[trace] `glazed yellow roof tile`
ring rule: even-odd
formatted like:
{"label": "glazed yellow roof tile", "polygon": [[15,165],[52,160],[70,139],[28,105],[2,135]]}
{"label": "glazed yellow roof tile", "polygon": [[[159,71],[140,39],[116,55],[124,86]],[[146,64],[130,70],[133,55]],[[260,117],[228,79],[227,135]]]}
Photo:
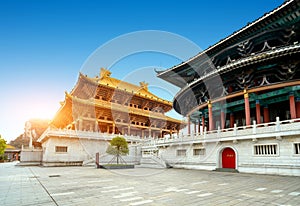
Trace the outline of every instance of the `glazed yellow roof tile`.
{"label": "glazed yellow roof tile", "polygon": [[135,85],[127,82],[122,81],[118,79],[111,77],[111,73],[110,71],[103,68],[101,68],[100,75],[100,77],[91,78],[86,76],[87,75],[79,74],[83,77],[100,85],[101,85],[128,92],[128,93],[132,93],[135,95],[139,96],[166,104],[172,106],[172,102],[163,99],[158,97],[150,92],[149,92],[148,88],[148,84],[145,82],[140,82],[140,86]]}

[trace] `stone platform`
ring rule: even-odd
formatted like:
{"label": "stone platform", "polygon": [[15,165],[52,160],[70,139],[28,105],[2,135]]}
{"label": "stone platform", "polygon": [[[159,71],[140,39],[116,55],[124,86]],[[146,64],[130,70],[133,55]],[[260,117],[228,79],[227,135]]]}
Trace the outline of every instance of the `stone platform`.
{"label": "stone platform", "polygon": [[196,205],[290,205],[294,206],[299,205],[300,199],[300,177],[261,175],[193,170],[175,169],[159,169],[141,168],[118,170],[100,170],[93,167],[23,167],[15,166],[15,163],[4,163],[0,165],[0,197],[1,205],[9,206],[16,205],[37,205],[50,206],[61,205],[65,206],[70,205],[132,205]]}

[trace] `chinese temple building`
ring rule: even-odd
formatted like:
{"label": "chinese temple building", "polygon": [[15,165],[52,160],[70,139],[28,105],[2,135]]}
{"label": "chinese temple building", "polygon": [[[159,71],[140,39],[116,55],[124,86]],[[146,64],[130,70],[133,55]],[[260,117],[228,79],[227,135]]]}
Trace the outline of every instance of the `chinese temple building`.
{"label": "chinese temple building", "polygon": [[[291,0],[285,2],[277,8],[216,43],[188,60],[165,71],[159,71],[157,76],[181,88],[175,97],[173,103],[173,108],[179,113],[188,118],[188,135],[181,139],[161,142],[157,142],[156,146],[160,148],[161,157],[178,167],[216,170],[232,170],[244,172],[296,175],[300,175],[300,23],[300,0]],[[175,149],[174,144],[179,144]],[[173,147],[168,147],[171,143]]]}
{"label": "chinese temple building", "polygon": [[99,152],[101,157],[100,161],[104,162],[111,160],[106,155],[106,149],[111,139],[118,135],[124,136],[130,144],[130,153],[126,160],[128,162],[138,163],[141,155],[139,143],[144,139],[150,139],[161,138],[166,135],[178,134],[180,129],[185,125],[180,121],[167,116],[164,113],[172,109],[172,102],[167,101],[156,96],[148,90],[148,84],[141,81],[139,86],[128,83],[111,77],[111,72],[105,69],[101,69],[100,76],[93,78],[80,74],[77,82],[71,93],[66,93],[64,102],[61,103],[61,107],[51,122],[49,127],[45,132],[37,141],[42,142],[43,152],[42,163],[47,166],[60,165],[81,165],[89,161],[94,161],[95,154]]}

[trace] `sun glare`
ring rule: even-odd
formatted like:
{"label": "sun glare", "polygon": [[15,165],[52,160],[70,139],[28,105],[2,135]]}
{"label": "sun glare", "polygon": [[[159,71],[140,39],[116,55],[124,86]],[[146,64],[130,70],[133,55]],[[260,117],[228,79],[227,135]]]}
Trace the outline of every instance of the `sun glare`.
{"label": "sun glare", "polygon": [[29,119],[33,118],[44,119],[49,119],[49,120],[53,118],[57,110],[56,106],[55,108],[55,103],[54,105],[50,103],[44,103],[36,102],[38,103],[28,105],[26,106],[26,110],[24,110],[24,118],[28,120]]}

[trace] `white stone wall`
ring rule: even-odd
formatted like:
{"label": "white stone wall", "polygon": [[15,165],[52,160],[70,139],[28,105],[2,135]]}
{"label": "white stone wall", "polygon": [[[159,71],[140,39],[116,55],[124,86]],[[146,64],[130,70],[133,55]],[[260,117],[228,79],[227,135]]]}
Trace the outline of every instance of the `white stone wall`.
{"label": "white stone wall", "polygon": [[22,149],[20,156],[20,161],[23,162],[41,162],[42,160],[42,151],[39,149]]}
{"label": "white stone wall", "polygon": [[[279,140],[275,137],[271,138],[261,139],[257,141],[247,140],[220,142],[214,142],[202,144],[174,144],[167,146],[159,147],[159,156],[174,167],[179,168],[213,170],[217,168],[222,168],[222,160],[221,155],[224,148],[229,147],[235,151],[236,155],[236,169],[241,172],[267,174],[290,175],[295,175],[300,176],[300,155],[294,155],[294,143],[300,142],[300,136],[286,136]],[[273,144],[273,143],[278,145],[278,155],[274,156],[260,156],[254,155],[254,145],[267,144]],[[205,154],[196,156],[193,155],[193,149],[205,147]],[[177,156],[177,151],[183,149],[187,150],[186,156]]]}
{"label": "white stone wall", "polygon": [[[265,174],[291,175],[300,176],[300,155],[294,155],[294,143],[299,142],[300,138],[299,136],[295,137],[288,136],[281,139],[283,140],[277,140],[275,137],[271,139],[270,138],[266,139],[261,139],[256,142],[243,142],[237,145],[238,150],[240,151],[238,157],[239,164],[237,169],[241,172],[245,172]],[[253,150],[253,146],[257,144],[269,144],[274,143],[278,145],[278,156],[255,156]]]}
{"label": "white stone wall", "polygon": [[[95,155],[98,151],[100,155],[100,163],[107,163],[114,157],[106,154],[106,150],[110,142],[104,140],[86,139],[73,138],[59,137],[50,137],[42,144],[43,150],[43,157],[42,159],[43,165],[49,166],[70,165],[80,165],[86,163],[95,162]],[[121,157],[128,163],[139,163],[141,156],[141,151],[140,146],[133,144],[129,144],[129,155],[123,156]],[[67,146],[67,153],[60,153],[55,151],[56,146]]]}

